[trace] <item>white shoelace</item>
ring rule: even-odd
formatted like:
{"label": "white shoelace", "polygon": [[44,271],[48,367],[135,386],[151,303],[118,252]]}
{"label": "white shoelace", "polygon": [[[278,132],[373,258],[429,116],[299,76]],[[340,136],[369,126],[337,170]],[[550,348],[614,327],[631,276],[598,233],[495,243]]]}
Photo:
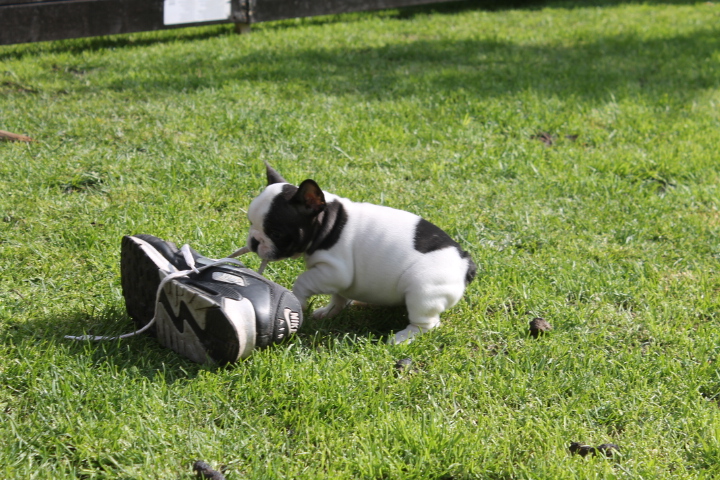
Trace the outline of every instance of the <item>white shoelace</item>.
{"label": "white shoelace", "polygon": [[[158,308],[161,292],[165,284],[172,279],[189,275],[191,273],[199,273],[204,270],[220,264],[227,263],[234,264],[244,268],[243,264],[234,258],[235,257],[249,252],[248,247],[244,247],[225,258],[217,260],[207,265],[197,268],[195,260],[190,250],[190,246],[185,243],[180,250],[187,264],[190,268],[186,270],[175,271],[170,273],[162,279],[156,293],[155,312],[153,318],[144,326],[140,329],[133,332],[117,336],[94,336],[90,335],[74,336],[65,335],[65,339],[84,341],[98,341],[124,339],[143,333],[153,326],[158,315]],[[261,274],[268,262],[264,259],[258,272]]]}
{"label": "white shoelace", "polygon": [[[251,251],[249,247],[245,246],[228,256],[228,258],[234,258],[240,255],[242,255]],[[269,260],[265,259],[263,259],[259,268],[258,269],[258,273],[262,275],[265,269],[269,262]]]}

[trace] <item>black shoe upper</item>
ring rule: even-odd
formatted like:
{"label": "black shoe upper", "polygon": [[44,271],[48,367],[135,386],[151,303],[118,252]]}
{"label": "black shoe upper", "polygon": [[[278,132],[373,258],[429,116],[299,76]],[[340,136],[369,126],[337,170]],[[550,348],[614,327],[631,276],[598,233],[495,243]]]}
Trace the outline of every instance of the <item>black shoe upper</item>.
{"label": "black shoe upper", "polygon": [[[204,293],[220,305],[223,297],[239,300],[243,298],[249,299],[253,305],[256,317],[256,347],[263,348],[280,341],[298,330],[303,320],[301,305],[295,296],[287,289],[271,281],[254,271],[234,264],[221,264],[201,270],[199,274],[194,273],[174,279]],[[179,270],[189,270],[190,268],[181,252],[174,243],[165,241],[151,235],[139,234],[134,236],[147,242],[174,266]],[[141,324],[147,323],[152,316],[149,303],[154,304],[154,292],[142,302],[134,302],[147,304],[142,313],[144,318],[150,314],[149,318],[135,321]],[[194,250],[190,249],[198,269],[215,261],[201,255]],[[131,310],[136,310],[127,302],[130,315],[135,318]],[[134,281],[130,278],[123,278],[123,284]],[[159,275],[156,282],[158,287],[159,283]]]}
{"label": "black shoe upper", "polygon": [[[302,310],[299,302],[292,292],[249,269],[241,269],[232,265],[219,265],[204,270],[197,274],[191,274],[178,280],[206,293],[220,303],[223,297],[239,300],[243,298],[249,299],[253,305],[256,317],[256,347],[263,348],[280,341],[298,330],[302,322]],[[230,276],[239,280],[227,282],[218,279],[218,273]]]}

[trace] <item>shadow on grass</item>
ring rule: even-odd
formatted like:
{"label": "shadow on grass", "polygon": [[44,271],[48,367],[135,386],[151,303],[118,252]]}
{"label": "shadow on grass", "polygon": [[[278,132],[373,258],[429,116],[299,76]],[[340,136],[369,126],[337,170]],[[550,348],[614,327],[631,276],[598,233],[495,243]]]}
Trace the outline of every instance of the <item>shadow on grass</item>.
{"label": "shadow on grass", "polygon": [[92,52],[125,48],[136,48],[150,45],[203,40],[226,35],[234,35],[233,24],[201,27],[190,27],[182,29],[164,30],[153,32],[142,32],[114,35],[52,41],[4,46],[0,46],[0,61],[23,58],[27,56],[68,53],[73,54],[80,54],[84,52]]}
{"label": "shadow on grass", "polygon": [[[181,379],[194,378],[201,371],[234,368],[233,365],[221,366],[209,364],[204,365],[195,363],[178,353],[159,344],[156,338],[146,334],[124,339],[93,341],[66,339],[65,335],[81,336],[86,334],[112,337],[132,332],[135,327],[122,307],[110,306],[102,311],[90,313],[83,311],[70,312],[16,324],[5,324],[0,332],[0,345],[11,346],[19,352],[33,352],[39,349],[45,354],[55,357],[55,352],[63,352],[72,357],[82,357],[84,363],[100,367],[130,371],[135,376],[153,379],[162,371],[164,381],[170,383]],[[307,348],[314,349],[348,339],[361,338],[384,341],[391,332],[405,328],[408,322],[406,308],[368,308],[350,307],[333,319],[315,319],[309,314],[296,338],[292,336],[280,344],[268,348],[281,348],[297,341]]]}
{"label": "shadow on grass", "polygon": [[[405,42],[372,47],[339,47],[319,45],[308,48],[291,47],[281,51],[264,49],[250,51],[240,48],[211,55],[204,51],[190,52],[185,49],[164,49],[161,53],[143,56],[143,64],[132,65],[133,75],[107,77],[100,71],[94,79],[93,87],[154,97],[209,89],[216,90],[241,83],[291,85],[278,93],[292,99],[317,92],[337,96],[350,96],[370,101],[419,96],[443,99],[492,98],[524,92],[533,92],[543,97],[575,98],[600,103],[627,98],[647,98],[658,104],[664,98],[690,98],[698,92],[720,86],[720,77],[710,61],[720,48],[719,28],[707,28],[658,38],[631,33],[580,38],[570,44],[543,42],[519,43],[480,34],[477,39],[465,40],[410,38]],[[229,25],[180,30],[184,33],[159,32],[148,36],[103,37],[51,43],[42,47],[24,46],[0,54],[0,59],[24,56],[23,52],[74,52],[131,47],[166,42],[192,41],[233,34]],[[401,19],[438,11],[446,14],[476,9],[527,8],[561,4],[556,2],[524,1],[505,2],[489,1],[468,1],[407,8],[388,15]],[[605,6],[630,3],[657,4],[690,4],[695,2],[680,0],[633,1],[591,0],[587,2],[564,2],[569,7]],[[301,20],[310,23],[352,21],[356,17],[342,15]],[[264,28],[288,28],[291,23],[275,22]]]}
{"label": "shadow on grass", "polygon": [[[4,54],[0,45],[0,61],[21,58],[27,55],[54,53],[71,53],[76,54],[86,51],[95,51],[139,47],[148,45],[201,40],[235,34],[233,24],[222,24],[204,27],[192,27],[163,30],[151,33],[145,32],[44,42],[33,44],[10,45]],[[514,9],[539,9],[544,7],[571,8],[603,7],[631,4],[659,5],[663,4],[690,5],[696,4],[697,0],[588,0],[584,1],[540,0],[463,0],[444,3],[406,7],[397,9],[385,10],[383,14],[390,18],[409,19],[433,13],[450,14],[471,10],[500,11]],[[361,21],[364,11],[357,14],[342,14],[286,20],[257,24],[256,27],[267,29],[282,29],[311,24],[319,25],[343,22]]]}
{"label": "shadow on grass", "polygon": [[348,307],[335,317],[328,319],[314,319],[311,314],[307,314],[302,327],[297,335],[304,341],[311,345],[321,344],[325,342],[332,342],[346,338],[370,337],[385,342],[391,333],[404,329],[408,324],[407,310],[403,305],[401,307]]}
{"label": "shadow on grass", "polygon": [[189,92],[205,89],[218,89],[240,83],[291,85],[285,92],[289,99],[316,92],[336,96],[351,96],[370,101],[419,96],[450,100],[454,98],[491,98],[523,92],[534,92],[545,97],[576,98],[606,103],[610,98],[645,98],[662,103],[663,95],[673,98],[690,98],[699,91],[720,87],[720,78],[710,61],[720,48],[720,36],[714,27],[690,33],[658,38],[645,38],[639,34],[625,34],[577,41],[570,45],[552,44],[521,44],[490,38],[455,41],[444,39],[419,39],[377,47],[335,47],[291,48],[281,52],[264,50],[248,53],[226,53],[216,59],[180,52],[147,58],[143,71],[135,75],[109,80],[105,87],[117,91],[132,91],[148,95],[176,95],[179,90]]}
{"label": "shadow on grass", "polygon": [[65,335],[80,336],[85,335],[116,336],[132,332],[135,327],[122,308],[111,306],[103,310],[92,313],[78,311],[36,319],[18,324],[5,325],[0,334],[0,344],[11,345],[20,352],[34,352],[40,347],[43,355],[55,356],[57,351],[60,357],[64,354],[73,357],[83,357],[82,363],[133,372],[133,376],[144,377],[153,380],[159,372],[163,372],[164,381],[171,383],[177,380],[194,377],[202,370],[213,370],[223,368],[222,366],[196,364],[171,350],[160,345],[154,337],[144,334],[124,339],[93,341],[66,339]]}

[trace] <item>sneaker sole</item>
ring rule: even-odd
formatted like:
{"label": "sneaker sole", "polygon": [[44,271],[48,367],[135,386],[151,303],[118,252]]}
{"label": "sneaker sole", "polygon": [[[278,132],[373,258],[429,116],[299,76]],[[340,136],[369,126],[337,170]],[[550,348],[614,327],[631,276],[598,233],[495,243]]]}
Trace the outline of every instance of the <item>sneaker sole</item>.
{"label": "sneaker sole", "polygon": [[[248,299],[237,300],[223,297],[221,305],[196,287],[185,283],[187,279],[180,278],[170,280],[163,286],[157,311],[156,323],[147,332],[156,336],[160,344],[198,363],[229,363],[250,356],[255,347],[256,324],[254,307]],[[132,236],[124,236],[121,243],[121,281],[127,312],[139,327],[143,327],[156,316],[157,291],[165,275],[179,270],[145,240]]]}
{"label": "sneaker sole", "polygon": [[[121,242],[121,284],[127,312],[139,328],[144,327],[154,317],[157,291],[161,281],[165,276],[165,272],[173,272],[178,270],[173,265],[145,241],[136,237],[124,236]],[[156,335],[156,329],[154,325],[147,332],[152,335]]]}
{"label": "sneaker sole", "polygon": [[158,341],[162,345],[198,363],[231,363],[251,355],[254,349],[256,336],[255,313],[252,303],[247,299],[236,300],[223,297],[221,305],[191,285],[184,283],[182,278],[169,280],[163,287],[158,306],[156,320]]}

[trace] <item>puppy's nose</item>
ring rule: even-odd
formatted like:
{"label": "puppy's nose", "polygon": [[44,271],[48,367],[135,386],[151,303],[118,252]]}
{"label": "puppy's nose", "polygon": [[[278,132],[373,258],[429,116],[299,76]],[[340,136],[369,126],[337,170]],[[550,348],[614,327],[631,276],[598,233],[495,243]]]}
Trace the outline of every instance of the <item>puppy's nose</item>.
{"label": "puppy's nose", "polygon": [[250,247],[251,251],[256,252],[257,252],[260,242],[254,237],[250,239]]}

